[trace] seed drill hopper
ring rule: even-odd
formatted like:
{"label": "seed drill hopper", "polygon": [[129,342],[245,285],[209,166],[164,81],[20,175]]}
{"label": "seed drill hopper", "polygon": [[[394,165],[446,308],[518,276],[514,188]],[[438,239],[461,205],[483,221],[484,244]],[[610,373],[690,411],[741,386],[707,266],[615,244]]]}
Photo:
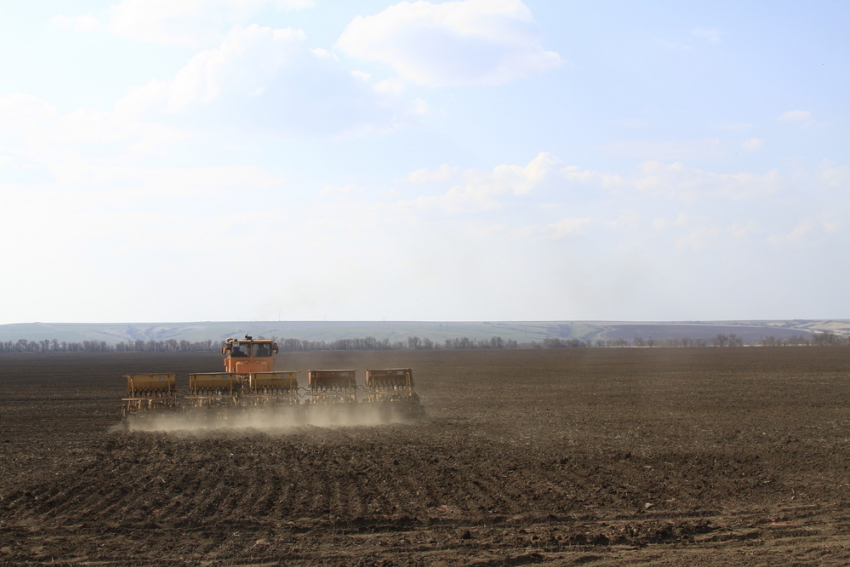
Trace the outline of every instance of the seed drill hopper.
{"label": "seed drill hopper", "polygon": [[400,369],[366,369],[366,380],[367,402],[381,405],[403,415],[410,417],[419,417],[423,413],[419,401],[419,396],[415,393],[414,388],[412,369],[408,368]]}
{"label": "seed drill hopper", "polygon": [[416,395],[413,389],[413,378],[411,369],[378,369],[366,370],[366,387],[368,394],[368,402],[412,402]]}
{"label": "seed drill hopper", "polygon": [[[123,400],[122,415],[143,415],[154,410],[165,412],[223,410],[208,415],[227,415],[231,408],[239,411],[263,407],[308,407],[316,405],[336,407],[345,405],[355,409],[362,404],[379,405],[382,409],[403,410],[402,415],[415,416],[421,415],[418,396],[413,390],[412,369],[376,369],[366,370],[366,388],[357,385],[355,370],[311,370],[307,372],[307,388],[299,388],[298,371],[278,371],[274,369],[277,346],[273,341],[246,336],[245,339],[228,339],[222,349],[224,372],[191,373],[187,390],[177,390],[177,375],[173,373],[143,374],[127,374],[127,396]],[[358,391],[365,392],[365,399],[358,400]]]}
{"label": "seed drill hopper", "polygon": [[241,384],[238,373],[198,373],[189,375],[189,392],[184,398],[190,407],[204,408],[233,406],[237,405],[241,388]]}
{"label": "seed drill hopper", "polygon": [[243,396],[247,404],[253,406],[269,406],[294,405],[299,403],[298,380],[298,371],[273,371],[271,372],[255,372],[248,375],[247,389],[243,389]]}
{"label": "seed drill hopper", "polygon": [[126,416],[131,413],[144,412],[152,410],[169,410],[177,407],[176,373],[140,373],[126,375],[127,385],[127,397],[123,398],[122,415]]}
{"label": "seed drill hopper", "polygon": [[308,375],[308,384],[307,399],[309,403],[336,404],[356,403],[357,397],[356,370],[309,370]]}

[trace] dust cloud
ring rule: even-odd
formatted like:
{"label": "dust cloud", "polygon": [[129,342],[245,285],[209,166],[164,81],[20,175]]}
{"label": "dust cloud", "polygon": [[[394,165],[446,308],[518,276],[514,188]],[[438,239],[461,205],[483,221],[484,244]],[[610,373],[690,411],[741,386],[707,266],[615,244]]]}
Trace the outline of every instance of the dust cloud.
{"label": "dust cloud", "polygon": [[307,426],[320,427],[339,427],[374,426],[404,422],[408,420],[406,416],[392,408],[365,405],[349,406],[283,406],[275,408],[230,408],[176,411],[167,413],[151,412],[129,416],[118,429],[133,431],[170,432],[253,431],[284,433]]}

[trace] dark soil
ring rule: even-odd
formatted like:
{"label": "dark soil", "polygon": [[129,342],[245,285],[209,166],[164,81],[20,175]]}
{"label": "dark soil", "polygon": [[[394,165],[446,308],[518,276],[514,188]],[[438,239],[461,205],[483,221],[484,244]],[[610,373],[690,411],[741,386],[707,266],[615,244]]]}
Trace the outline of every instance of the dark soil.
{"label": "dark soil", "polygon": [[216,354],[0,354],[0,565],[43,563],[86,565],[479,565],[847,565],[850,553],[850,349],[842,347],[779,348],[625,349],[572,349],[305,353],[279,356],[279,369],[357,368],[361,384],[365,368],[412,367],[427,417],[414,422],[371,426],[159,432],[124,431],[117,427],[127,372],[178,372],[183,385],[189,372],[219,371],[222,363]]}

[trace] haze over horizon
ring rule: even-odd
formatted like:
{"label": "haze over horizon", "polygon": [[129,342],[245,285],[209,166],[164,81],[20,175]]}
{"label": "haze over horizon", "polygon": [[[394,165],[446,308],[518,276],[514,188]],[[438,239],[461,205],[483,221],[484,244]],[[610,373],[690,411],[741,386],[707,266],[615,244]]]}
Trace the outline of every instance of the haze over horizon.
{"label": "haze over horizon", "polygon": [[0,6],[0,166],[4,247],[0,322],[335,321],[640,321],[850,319],[847,291],[850,241],[850,5],[846,2],[713,2],[709,4],[486,0],[394,2],[371,0],[93,0],[70,3],[52,0]]}

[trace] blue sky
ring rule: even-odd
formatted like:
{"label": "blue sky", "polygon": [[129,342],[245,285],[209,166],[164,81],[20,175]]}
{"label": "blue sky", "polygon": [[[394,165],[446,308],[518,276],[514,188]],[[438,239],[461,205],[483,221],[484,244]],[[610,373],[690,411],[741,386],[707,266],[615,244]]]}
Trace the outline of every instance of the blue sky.
{"label": "blue sky", "polygon": [[0,323],[235,320],[677,320],[850,318],[848,249],[850,244],[850,4],[843,2],[651,2],[476,0],[429,2],[286,0],[92,0],[72,2],[2,3],[0,11],[0,184],[4,213],[0,233],[4,241]]}

